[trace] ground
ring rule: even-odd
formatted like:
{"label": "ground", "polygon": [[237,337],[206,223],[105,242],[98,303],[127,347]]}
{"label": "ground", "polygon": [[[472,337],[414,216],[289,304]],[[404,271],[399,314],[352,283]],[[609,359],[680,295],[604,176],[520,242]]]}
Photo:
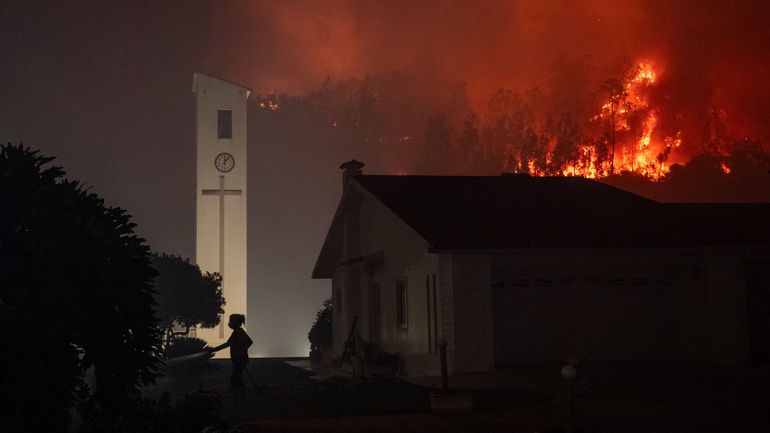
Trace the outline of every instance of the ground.
{"label": "ground", "polygon": [[[303,368],[307,361],[253,360],[248,367],[257,388],[247,382],[247,403],[235,407],[228,386],[229,364],[217,361],[222,367],[181,384],[165,380],[147,392],[149,396],[169,389],[178,395],[201,389],[220,394],[224,417],[234,426],[245,432],[503,432],[555,432],[565,430],[568,420],[564,381],[559,376],[559,366],[511,367],[494,374],[453,376],[450,384],[474,394],[474,412],[464,415],[440,416],[430,413],[429,394],[439,382],[439,378],[379,378],[360,385],[347,378],[331,375],[317,376]],[[579,366],[581,379],[575,406],[575,417],[578,432],[752,432],[768,430],[770,407],[770,368],[732,368],[701,364],[639,362],[619,364],[592,364]]]}

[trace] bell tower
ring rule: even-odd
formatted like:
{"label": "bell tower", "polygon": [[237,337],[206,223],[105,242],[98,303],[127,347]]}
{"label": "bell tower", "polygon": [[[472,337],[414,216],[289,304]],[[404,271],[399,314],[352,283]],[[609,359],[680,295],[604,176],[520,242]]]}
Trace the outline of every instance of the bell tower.
{"label": "bell tower", "polygon": [[[247,88],[199,73],[194,73],[192,89],[195,95],[196,115],[196,262],[203,272],[218,273],[222,276],[222,287],[225,300],[224,315],[220,324],[211,329],[201,328],[197,329],[197,336],[207,341],[210,346],[217,346],[226,341],[231,332],[226,325],[229,314],[245,314],[248,322],[247,303],[247,102],[250,92]],[[227,356],[226,351],[219,351],[217,357]]]}

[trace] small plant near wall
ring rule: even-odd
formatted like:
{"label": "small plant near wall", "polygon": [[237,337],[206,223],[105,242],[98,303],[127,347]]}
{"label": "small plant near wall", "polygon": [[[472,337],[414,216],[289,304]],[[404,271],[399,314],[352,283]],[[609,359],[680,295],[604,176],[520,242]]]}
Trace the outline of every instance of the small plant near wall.
{"label": "small plant near wall", "polygon": [[323,307],[317,311],[315,320],[308,334],[308,338],[310,342],[310,359],[311,363],[320,363],[324,357],[324,354],[332,350],[332,302],[330,298],[323,302]]}

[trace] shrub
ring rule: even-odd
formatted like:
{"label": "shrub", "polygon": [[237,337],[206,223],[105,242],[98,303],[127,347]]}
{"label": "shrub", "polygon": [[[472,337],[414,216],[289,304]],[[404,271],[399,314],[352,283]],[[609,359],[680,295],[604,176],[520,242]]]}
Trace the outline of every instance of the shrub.
{"label": "shrub", "polygon": [[206,341],[202,339],[193,337],[178,337],[171,340],[165,347],[165,354],[167,359],[170,359],[178,357],[202,352],[206,349],[207,345]]}
{"label": "shrub", "polygon": [[208,361],[212,355],[207,355],[197,358],[175,362],[171,361],[176,358],[203,352],[207,347],[207,343],[203,340],[199,338],[189,337],[177,337],[170,341],[166,346],[165,354],[168,361],[166,365],[165,372],[167,376],[177,383],[182,383],[191,379],[205,372],[217,369],[221,367]]}
{"label": "shrub", "polygon": [[330,298],[324,301],[323,306],[316,314],[316,318],[308,334],[308,338],[311,345],[311,353],[319,353],[332,348],[332,302]]}

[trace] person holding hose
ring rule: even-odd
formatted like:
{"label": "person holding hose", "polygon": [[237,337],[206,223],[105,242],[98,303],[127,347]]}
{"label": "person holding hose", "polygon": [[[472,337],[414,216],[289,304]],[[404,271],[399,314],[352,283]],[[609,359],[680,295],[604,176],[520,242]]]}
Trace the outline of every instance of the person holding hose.
{"label": "person holding hose", "polygon": [[230,346],[230,356],[233,368],[230,379],[231,385],[235,394],[235,405],[239,404],[239,396],[241,400],[245,395],[243,380],[242,376],[249,359],[248,354],[248,349],[253,343],[252,339],[249,337],[242,327],[245,322],[245,316],[240,314],[231,314],[229,317],[228,325],[233,331],[231,335],[227,341],[221,345],[207,349],[212,353]]}

